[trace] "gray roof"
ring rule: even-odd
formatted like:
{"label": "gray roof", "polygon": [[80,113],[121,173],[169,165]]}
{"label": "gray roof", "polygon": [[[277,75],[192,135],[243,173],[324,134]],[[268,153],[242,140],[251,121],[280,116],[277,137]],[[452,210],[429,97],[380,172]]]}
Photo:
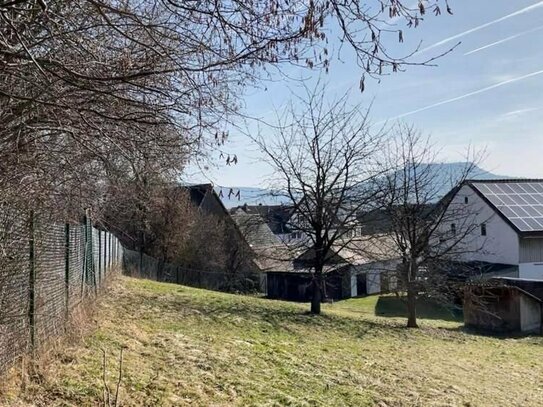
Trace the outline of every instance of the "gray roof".
{"label": "gray roof", "polygon": [[272,246],[281,244],[280,240],[273,233],[267,224],[261,216],[257,214],[249,214],[241,210],[231,213],[233,219],[244,236],[249,245],[253,247],[261,247]]}

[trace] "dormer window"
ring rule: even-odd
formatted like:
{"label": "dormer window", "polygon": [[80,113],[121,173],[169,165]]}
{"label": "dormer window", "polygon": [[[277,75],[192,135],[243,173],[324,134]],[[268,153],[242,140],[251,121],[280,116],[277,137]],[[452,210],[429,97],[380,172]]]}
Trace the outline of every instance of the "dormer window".
{"label": "dormer window", "polygon": [[486,223],[482,223],[480,226],[481,234],[481,236],[486,236],[487,234],[487,232]]}
{"label": "dormer window", "polygon": [[469,203],[469,199],[466,195],[464,198],[464,203],[467,204]]}
{"label": "dormer window", "polygon": [[456,235],[456,225],[457,224],[453,223],[451,225],[451,231],[452,235]]}

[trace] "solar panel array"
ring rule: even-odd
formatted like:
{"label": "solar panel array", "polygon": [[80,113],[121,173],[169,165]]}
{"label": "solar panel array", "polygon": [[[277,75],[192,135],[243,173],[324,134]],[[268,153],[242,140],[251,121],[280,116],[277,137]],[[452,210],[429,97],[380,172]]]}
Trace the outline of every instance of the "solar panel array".
{"label": "solar panel array", "polygon": [[543,181],[539,182],[495,182],[473,183],[472,185],[478,190],[507,218],[522,232],[526,232],[543,231]]}

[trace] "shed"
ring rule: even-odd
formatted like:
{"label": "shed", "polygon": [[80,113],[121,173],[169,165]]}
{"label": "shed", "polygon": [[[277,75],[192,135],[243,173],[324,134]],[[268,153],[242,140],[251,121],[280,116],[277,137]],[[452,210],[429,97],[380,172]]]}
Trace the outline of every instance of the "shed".
{"label": "shed", "polygon": [[503,277],[494,278],[490,281],[500,284],[511,286],[515,286],[529,293],[543,301],[543,280],[527,279]]}
{"label": "shed", "polygon": [[517,286],[503,285],[480,284],[466,286],[464,298],[464,326],[483,331],[501,333],[542,333],[542,300],[530,293]]}
{"label": "shed", "polygon": [[[303,271],[279,272],[267,271],[267,297],[273,299],[279,299],[291,301],[307,302],[311,300],[312,292],[310,285],[313,277],[312,273],[308,271]],[[334,300],[346,299],[351,297],[351,279],[350,266],[348,265],[326,272],[324,276],[326,287],[326,298]]]}

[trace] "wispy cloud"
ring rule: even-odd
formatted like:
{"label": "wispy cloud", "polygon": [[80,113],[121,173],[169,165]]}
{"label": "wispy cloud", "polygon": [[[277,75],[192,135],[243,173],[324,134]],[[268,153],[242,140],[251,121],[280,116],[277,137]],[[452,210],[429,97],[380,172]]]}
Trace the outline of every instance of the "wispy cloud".
{"label": "wispy cloud", "polygon": [[513,83],[528,79],[533,77],[538,76],[543,74],[543,69],[538,71],[534,72],[513,78],[470,92],[460,96],[448,99],[414,110],[401,114],[387,120],[394,120],[399,119],[421,112],[437,107],[441,106],[458,101],[477,95],[481,94],[500,87]]}
{"label": "wispy cloud", "polygon": [[460,33],[444,39],[429,46],[419,51],[419,53],[425,52],[440,46],[451,42],[478,31],[514,17],[524,14],[539,8],[543,7],[543,1],[539,1],[539,2],[516,11],[507,15],[465,31]]}
{"label": "wispy cloud", "polygon": [[541,26],[533,29],[527,30],[517,34],[508,37],[503,39],[483,46],[470,51],[464,54],[464,56],[467,56],[484,50],[492,47],[509,41],[517,38],[543,29],[543,26]]}
{"label": "wispy cloud", "polygon": [[519,109],[505,113],[504,117],[505,116],[518,116],[527,113],[543,109],[540,107],[533,107],[531,108]]}

